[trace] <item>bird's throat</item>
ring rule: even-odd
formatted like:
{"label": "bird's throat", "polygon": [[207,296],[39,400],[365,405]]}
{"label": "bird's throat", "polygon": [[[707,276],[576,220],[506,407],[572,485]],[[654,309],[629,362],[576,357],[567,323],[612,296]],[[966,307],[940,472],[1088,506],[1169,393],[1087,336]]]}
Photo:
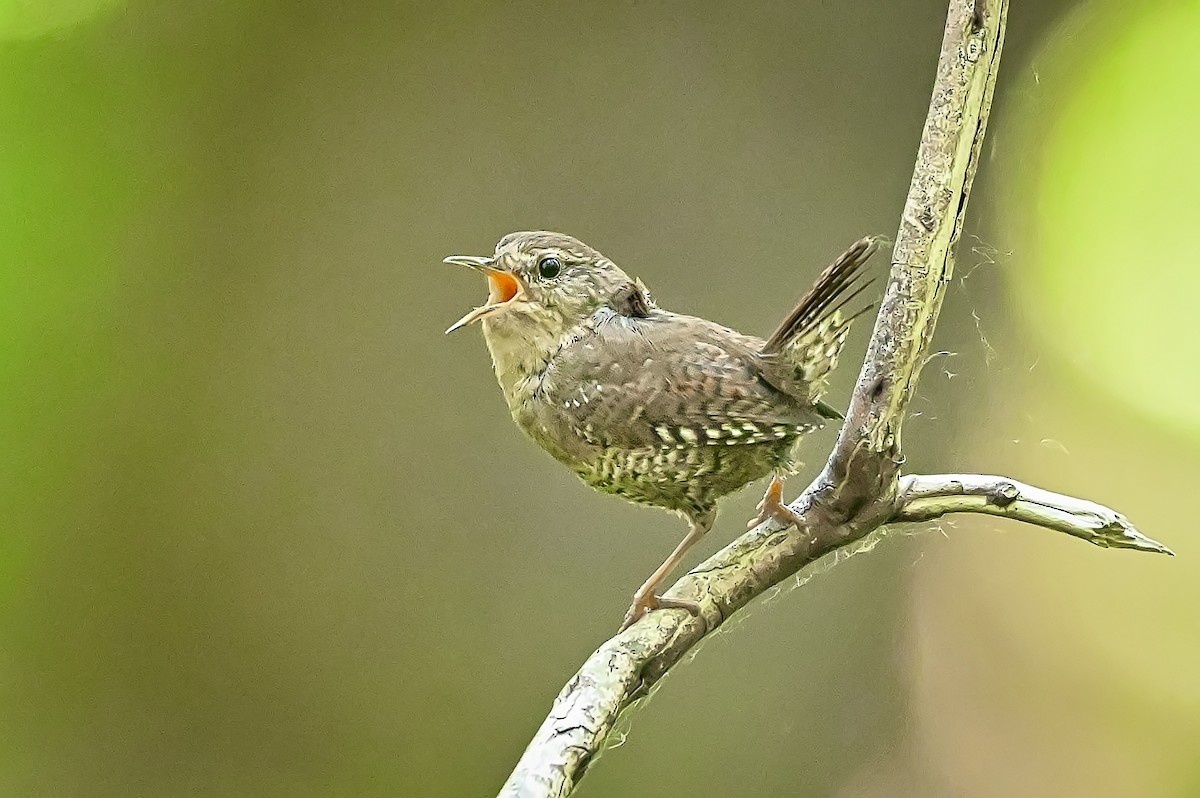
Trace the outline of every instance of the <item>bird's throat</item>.
{"label": "bird's throat", "polygon": [[509,318],[487,318],[482,322],[484,337],[492,359],[496,376],[510,409],[514,412],[536,391],[544,376],[553,353],[558,350],[558,338],[540,325],[524,323],[520,320]]}

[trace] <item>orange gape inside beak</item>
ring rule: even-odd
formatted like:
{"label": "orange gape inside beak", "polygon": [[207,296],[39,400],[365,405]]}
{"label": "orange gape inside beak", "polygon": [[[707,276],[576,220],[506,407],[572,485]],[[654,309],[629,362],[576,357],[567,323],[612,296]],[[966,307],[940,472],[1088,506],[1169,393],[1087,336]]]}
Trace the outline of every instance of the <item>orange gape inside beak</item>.
{"label": "orange gape inside beak", "polygon": [[522,284],[520,279],[511,273],[494,269],[489,266],[462,258],[447,260],[451,263],[464,263],[485,272],[488,280],[489,290],[488,304],[474,309],[446,330],[447,334],[505,309],[508,303],[522,294]]}
{"label": "orange gape inside beak", "polygon": [[513,298],[518,292],[520,287],[517,279],[507,272],[495,271],[488,271],[487,275],[489,286],[489,302],[493,304],[507,302]]}

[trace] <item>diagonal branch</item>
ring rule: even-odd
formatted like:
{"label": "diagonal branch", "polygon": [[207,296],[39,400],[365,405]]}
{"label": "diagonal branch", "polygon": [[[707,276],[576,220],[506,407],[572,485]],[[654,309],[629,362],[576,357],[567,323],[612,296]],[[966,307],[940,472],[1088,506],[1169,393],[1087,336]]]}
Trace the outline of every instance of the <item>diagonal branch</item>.
{"label": "diagonal branch", "polygon": [[951,512],[993,512],[1062,531],[1104,545],[1168,552],[1166,548],[1138,534],[1122,516],[1106,508],[997,477],[900,477],[900,428],[926,356],[952,269],[952,251],[961,231],[965,208],[978,162],[996,78],[1007,11],[1007,0],[951,0],[932,99],[896,242],[888,286],[843,427],[823,471],[791,506],[802,519],[798,529],[785,530],[773,521],[758,525],[682,578],[667,593],[696,600],[703,609],[698,617],[681,610],[657,610],[602,645],[563,689],[502,790],[502,798],[567,797],[605,743],[619,716],[700,640],[752,599],[831,551],[850,544],[891,521],[926,520]]}

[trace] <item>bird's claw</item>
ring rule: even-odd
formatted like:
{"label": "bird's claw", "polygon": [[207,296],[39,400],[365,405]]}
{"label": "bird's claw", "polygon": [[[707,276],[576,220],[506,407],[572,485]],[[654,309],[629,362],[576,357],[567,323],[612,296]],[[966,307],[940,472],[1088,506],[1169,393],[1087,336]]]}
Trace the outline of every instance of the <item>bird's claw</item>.
{"label": "bird's claw", "polygon": [[619,628],[618,633],[625,631],[642,617],[651,611],[658,609],[684,609],[696,616],[701,615],[701,607],[697,602],[685,599],[648,594],[643,596],[635,594],[634,599]]}
{"label": "bird's claw", "polygon": [[763,497],[756,507],[759,511],[759,515],[749,521],[747,529],[751,529],[768,520],[774,520],[786,527],[794,526],[800,528],[802,518],[782,501],[783,482],[778,476],[774,476]]}

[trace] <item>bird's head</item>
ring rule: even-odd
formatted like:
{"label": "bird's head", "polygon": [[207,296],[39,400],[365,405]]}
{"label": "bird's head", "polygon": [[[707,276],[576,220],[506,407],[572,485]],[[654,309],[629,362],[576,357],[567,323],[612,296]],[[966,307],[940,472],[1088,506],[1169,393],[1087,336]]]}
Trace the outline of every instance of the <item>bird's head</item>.
{"label": "bird's head", "polygon": [[565,333],[607,303],[632,281],[624,272],[598,252],[575,238],[557,232],[513,232],[498,242],[493,257],[452,256],[445,259],[446,263],[466,266],[483,273],[489,279],[488,303],[471,311],[446,331],[451,332],[480,320],[489,343],[505,342],[510,346],[547,347],[555,345]]}

